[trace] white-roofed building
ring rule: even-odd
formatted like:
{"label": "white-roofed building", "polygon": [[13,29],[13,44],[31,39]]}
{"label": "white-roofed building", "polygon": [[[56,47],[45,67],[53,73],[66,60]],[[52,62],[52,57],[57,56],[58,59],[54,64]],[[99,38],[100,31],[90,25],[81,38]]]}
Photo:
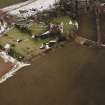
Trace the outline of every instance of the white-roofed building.
{"label": "white-roofed building", "polygon": [[8,52],[10,50],[11,46],[9,43],[6,43],[4,47],[4,49]]}

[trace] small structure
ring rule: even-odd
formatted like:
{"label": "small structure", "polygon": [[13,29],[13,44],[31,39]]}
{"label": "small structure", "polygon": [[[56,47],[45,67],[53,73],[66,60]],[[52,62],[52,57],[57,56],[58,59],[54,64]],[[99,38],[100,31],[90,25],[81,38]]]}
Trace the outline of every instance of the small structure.
{"label": "small structure", "polygon": [[16,42],[19,43],[23,40],[21,39],[17,39]]}
{"label": "small structure", "polygon": [[47,43],[42,43],[42,46],[41,44],[40,49],[47,49],[45,50],[51,49],[52,46],[55,46],[53,45],[57,43],[57,40],[51,40]]}
{"label": "small structure", "polygon": [[73,23],[70,19],[69,24],[70,25],[74,24]]}
{"label": "small structure", "polygon": [[4,48],[7,53],[10,51],[11,47],[12,46],[8,43],[6,44],[5,44]]}
{"label": "small structure", "polygon": [[[38,35],[38,38],[45,39],[49,37],[58,37],[59,35],[59,34],[63,33],[63,27],[64,29],[63,24],[62,22],[60,25],[54,24],[50,24],[49,30],[39,36]],[[37,39],[37,36],[35,36],[36,37]]]}
{"label": "small structure", "polygon": [[32,39],[35,39],[35,35],[32,35]]}
{"label": "small structure", "polygon": [[50,28],[49,31],[52,32],[58,32],[63,33],[63,30],[64,26],[63,21],[60,25],[54,24],[50,24]]}
{"label": "small structure", "polygon": [[42,46],[41,44],[40,49],[44,49],[46,45],[46,43],[42,43]]}
{"label": "small structure", "polygon": [[47,50],[51,49],[51,46],[50,48],[49,43],[46,43],[45,49]]}
{"label": "small structure", "polygon": [[76,21],[75,20],[74,25],[78,31],[79,25],[77,21]]}

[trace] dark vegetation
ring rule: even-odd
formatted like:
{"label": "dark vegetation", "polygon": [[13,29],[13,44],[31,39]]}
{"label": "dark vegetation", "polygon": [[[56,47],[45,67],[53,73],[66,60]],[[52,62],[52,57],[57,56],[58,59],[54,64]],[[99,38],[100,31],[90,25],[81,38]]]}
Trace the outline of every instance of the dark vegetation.
{"label": "dark vegetation", "polygon": [[0,0],[0,8],[2,8],[6,6],[10,5],[21,2],[28,1],[26,0]]}

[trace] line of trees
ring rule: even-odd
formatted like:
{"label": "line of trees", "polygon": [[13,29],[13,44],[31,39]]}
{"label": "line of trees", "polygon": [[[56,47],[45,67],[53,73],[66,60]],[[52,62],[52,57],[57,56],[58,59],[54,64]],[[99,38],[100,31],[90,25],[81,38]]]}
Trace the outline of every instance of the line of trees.
{"label": "line of trees", "polygon": [[78,0],[60,0],[59,5],[59,9],[61,9],[63,11],[69,16],[73,17],[74,19],[77,18],[78,12]]}

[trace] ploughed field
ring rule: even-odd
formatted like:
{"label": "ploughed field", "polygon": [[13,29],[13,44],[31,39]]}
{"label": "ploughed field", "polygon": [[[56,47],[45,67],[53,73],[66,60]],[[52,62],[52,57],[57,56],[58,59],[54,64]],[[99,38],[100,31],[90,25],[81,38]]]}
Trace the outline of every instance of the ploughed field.
{"label": "ploughed field", "polygon": [[0,77],[1,77],[5,74],[11,70],[14,65],[12,63],[8,62],[4,62],[4,60],[0,58]]}
{"label": "ploughed field", "polygon": [[21,2],[28,1],[26,0],[0,0],[0,8],[6,7],[6,6],[14,4]]}
{"label": "ploughed field", "polygon": [[16,105],[34,105],[32,104],[39,105],[104,105],[105,103],[105,49],[96,49],[84,47],[82,47],[74,43],[68,43],[70,44],[66,45],[62,48],[56,49],[55,51],[48,54],[34,61],[32,65],[17,72],[16,75],[11,78],[7,81],[0,85],[0,96],[1,100],[0,102],[1,104],[10,105],[13,103]]}

